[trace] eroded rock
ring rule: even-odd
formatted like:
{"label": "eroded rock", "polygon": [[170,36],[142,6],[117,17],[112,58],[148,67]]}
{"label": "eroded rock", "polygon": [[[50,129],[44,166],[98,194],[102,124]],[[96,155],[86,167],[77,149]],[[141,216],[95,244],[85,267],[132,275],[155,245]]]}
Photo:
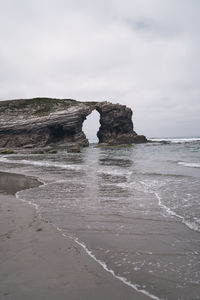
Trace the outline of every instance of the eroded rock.
{"label": "eroded rock", "polygon": [[109,102],[81,102],[69,99],[34,98],[34,99],[3,101],[0,102],[0,148],[8,147],[13,148],[23,147],[27,148],[44,147],[51,145],[77,144],[81,146],[88,146],[88,141],[82,129],[83,122],[86,118],[93,110],[97,110],[100,115],[100,123],[101,125],[97,134],[100,144],[102,143],[110,145],[139,143],[148,141],[144,136],[137,135],[133,128],[132,117],[132,113],[131,109],[119,104],[113,104]]}

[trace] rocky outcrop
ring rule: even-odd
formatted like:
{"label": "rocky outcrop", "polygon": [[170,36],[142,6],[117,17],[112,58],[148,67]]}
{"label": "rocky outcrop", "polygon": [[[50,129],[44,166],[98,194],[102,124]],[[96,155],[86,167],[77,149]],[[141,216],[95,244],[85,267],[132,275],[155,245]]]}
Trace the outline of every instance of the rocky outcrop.
{"label": "rocky outcrop", "polygon": [[124,105],[108,103],[109,102],[100,103],[96,106],[96,110],[100,113],[100,123],[101,125],[97,134],[99,139],[99,143],[111,144],[112,145],[123,144],[140,143],[147,142],[146,138],[142,135],[137,135],[135,131],[133,131],[132,114],[132,110]]}
{"label": "rocky outcrop", "polygon": [[34,99],[3,101],[0,102],[0,148],[9,147],[15,148],[20,147],[44,147],[49,145],[77,143],[81,146],[88,146],[88,141],[82,130],[82,126],[85,119],[93,110],[97,110],[100,115],[100,123],[101,125],[97,134],[100,144],[114,145],[121,144],[126,144],[146,142],[146,137],[137,135],[133,130],[132,115],[131,109],[123,105],[106,102],[79,102],[74,100],[68,99],[34,98]]}

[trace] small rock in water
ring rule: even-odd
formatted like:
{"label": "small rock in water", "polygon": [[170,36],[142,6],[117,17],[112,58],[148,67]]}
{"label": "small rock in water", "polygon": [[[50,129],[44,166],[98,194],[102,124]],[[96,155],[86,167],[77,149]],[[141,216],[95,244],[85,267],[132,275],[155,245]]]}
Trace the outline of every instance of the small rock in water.
{"label": "small rock in water", "polygon": [[36,232],[42,231],[42,228],[38,228],[37,230],[36,228]]}
{"label": "small rock in water", "polygon": [[67,152],[70,153],[80,153],[81,151],[80,146],[78,145],[75,146],[67,147]]}

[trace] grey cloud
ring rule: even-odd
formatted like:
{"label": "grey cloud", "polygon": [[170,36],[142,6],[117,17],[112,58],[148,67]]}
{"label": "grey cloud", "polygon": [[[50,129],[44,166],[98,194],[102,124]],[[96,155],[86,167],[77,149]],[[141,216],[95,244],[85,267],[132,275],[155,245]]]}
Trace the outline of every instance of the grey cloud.
{"label": "grey cloud", "polygon": [[[199,34],[200,22],[198,14],[200,6],[200,2],[195,0],[162,1],[158,0],[128,0],[124,1],[112,0],[87,0],[83,1],[69,0],[28,0],[8,0],[0,2],[0,38],[1,42],[0,51],[0,81],[1,99],[41,96],[58,97],[68,97],[83,100],[107,100],[123,103],[131,107],[134,112],[134,121],[136,130],[149,136],[162,135],[195,135],[199,135],[199,122],[197,116],[200,112],[199,102],[200,88],[199,69],[200,49],[200,41]],[[176,126],[176,134],[172,127]]]}

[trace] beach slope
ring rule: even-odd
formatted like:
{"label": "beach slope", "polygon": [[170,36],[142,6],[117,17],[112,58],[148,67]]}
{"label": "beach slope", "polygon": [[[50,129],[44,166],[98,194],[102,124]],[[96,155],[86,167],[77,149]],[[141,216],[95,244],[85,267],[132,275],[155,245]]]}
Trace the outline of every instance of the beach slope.
{"label": "beach slope", "polygon": [[[97,263],[78,245],[73,240],[63,237],[52,225],[41,220],[32,206],[19,200],[12,194],[13,190],[8,186],[0,187],[0,288],[0,300],[23,300],[27,299],[32,300],[44,299],[53,300],[57,299],[62,300],[88,300],[92,299],[99,300],[128,300],[130,299],[143,300],[150,298],[136,291],[111,275],[107,272]],[[17,175],[8,175],[12,177],[11,182],[20,177]],[[1,172],[0,177],[3,178],[4,174]],[[17,188],[15,185],[15,193]]]}

